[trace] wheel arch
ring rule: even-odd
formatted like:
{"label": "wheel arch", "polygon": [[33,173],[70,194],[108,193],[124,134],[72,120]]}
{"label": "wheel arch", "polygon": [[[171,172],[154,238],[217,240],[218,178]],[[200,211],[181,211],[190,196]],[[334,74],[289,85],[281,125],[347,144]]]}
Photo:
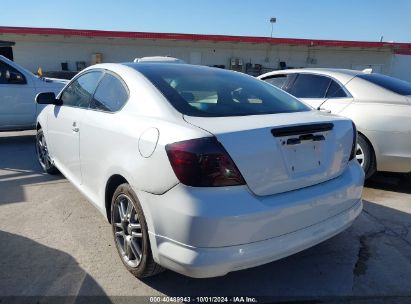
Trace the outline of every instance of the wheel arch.
{"label": "wheel arch", "polygon": [[106,215],[109,222],[111,223],[111,214],[110,216],[111,210],[111,203],[113,195],[118,186],[124,183],[129,183],[126,178],[119,174],[113,174],[108,180],[106,184],[105,191],[105,203]]}
{"label": "wheel arch", "polygon": [[378,160],[376,154],[376,152],[374,146],[372,142],[363,132],[359,131],[358,130],[358,134],[362,136],[368,144],[371,150],[374,162],[375,162],[375,167],[378,168]]}

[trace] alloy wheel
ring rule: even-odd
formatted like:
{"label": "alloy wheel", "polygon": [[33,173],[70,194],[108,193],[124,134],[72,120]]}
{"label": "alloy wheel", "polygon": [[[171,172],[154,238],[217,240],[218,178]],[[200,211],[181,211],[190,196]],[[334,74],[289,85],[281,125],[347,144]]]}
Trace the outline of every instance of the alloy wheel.
{"label": "alloy wheel", "polygon": [[360,145],[358,143],[357,145],[356,158],[357,160],[361,166],[362,168],[364,165],[365,155],[364,151]]}
{"label": "alloy wheel", "polygon": [[142,257],[143,247],[143,239],[142,230],[139,218],[132,201],[131,198],[124,194],[120,194],[116,199],[113,208],[113,223],[115,240],[118,246],[120,254],[126,264],[134,268],[140,264]]}
{"label": "alloy wheel", "polygon": [[39,132],[37,136],[36,146],[37,150],[38,158],[41,165],[44,169],[46,169],[51,166],[51,161],[49,155],[47,145],[43,132]]}

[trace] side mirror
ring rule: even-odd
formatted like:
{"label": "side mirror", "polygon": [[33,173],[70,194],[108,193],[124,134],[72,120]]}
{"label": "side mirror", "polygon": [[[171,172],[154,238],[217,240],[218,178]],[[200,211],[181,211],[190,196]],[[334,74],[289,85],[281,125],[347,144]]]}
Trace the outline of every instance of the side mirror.
{"label": "side mirror", "polygon": [[57,99],[56,98],[55,93],[51,92],[46,92],[37,94],[35,99],[38,104],[49,104],[60,105],[62,104],[61,100]]}

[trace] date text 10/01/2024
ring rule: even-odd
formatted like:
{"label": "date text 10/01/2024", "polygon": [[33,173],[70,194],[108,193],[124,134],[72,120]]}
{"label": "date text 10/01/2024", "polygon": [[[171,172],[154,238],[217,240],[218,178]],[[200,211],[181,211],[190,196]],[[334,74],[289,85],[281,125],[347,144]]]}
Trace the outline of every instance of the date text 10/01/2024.
{"label": "date text 10/01/2024", "polygon": [[176,297],[160,296],[155,297],[150,297],[149,299],[150,303],[257,303],[257,299],[253,297],[233,296],[235,297],[211,297],[207,296],[203,297],[202,296],[192,297]]}

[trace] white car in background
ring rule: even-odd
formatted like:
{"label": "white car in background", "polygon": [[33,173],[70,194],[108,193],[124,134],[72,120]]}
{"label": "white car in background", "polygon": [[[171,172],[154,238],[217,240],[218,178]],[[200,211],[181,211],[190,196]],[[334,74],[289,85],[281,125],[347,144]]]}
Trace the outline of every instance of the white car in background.
{"label": "white car in background", "polygon": [[315,108],[319,110],[326,111],[347,117],[353,120],[359,132],[356,156],[366,174],[366,178],[370,177],[377,171],[386,171],[404,173],[411,173],[411,84],[401,80],[380,74],[376,74],[364,71],[359,71],[339,69],[294,69],[271,72],[257,77],[284,90]]}
{"label": "white car in background", "polygon": [[290,95],[270,85],[245,74],[209,67],[170,63],[129,63],[125,64],[102,64],[90,67],[78,74],[56,98],[52,92],[37,95],[37,103],[49,104],[38,117],[37,132],[37,150],[39,162],[46,172],[53,173],[59,170],[110,220],[116,247],[126,268],[137,277],[154,275],[164,267],[192,277],[212,277],[274,261],[324,241],[349,227],[362,210],[363,171],[355,158],[356,130],[351,120],[313,110]]}
{"label": "white car in background", "polygon": [[5,57],[0,55],[0,131],[35,129],[37,115],[38,115],[44,106],[36,104],[35,99],[36,95],[41,92],[53,92],[58,93],[68,81],[64,80],[44,78],[39,77]]}

